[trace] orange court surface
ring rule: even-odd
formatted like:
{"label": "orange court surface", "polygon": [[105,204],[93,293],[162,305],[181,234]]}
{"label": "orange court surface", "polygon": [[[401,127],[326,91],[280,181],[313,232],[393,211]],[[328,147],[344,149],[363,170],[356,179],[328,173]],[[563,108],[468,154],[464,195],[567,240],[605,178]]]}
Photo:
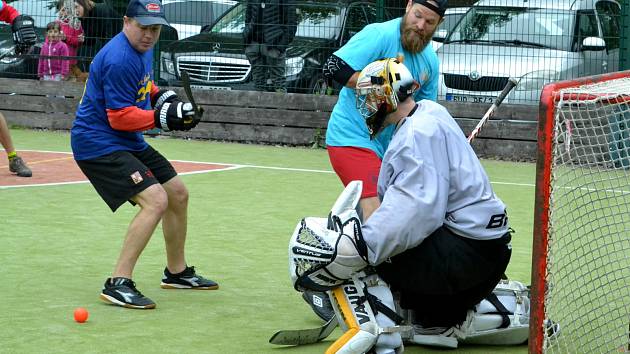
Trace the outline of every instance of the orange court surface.
{"label": "orange court surface", "polygon": [[[6,158],[0,162],[0,188],[20,187],[63,184],[86,183],[87,179],[83,174],[75,162],[72,153],[39,151],[25,151],[19,150],[18,155],[23,158],[33,172],[33,177],[19,177],[9,171]],[[233,168],[235,166],[200,162],[192,162],[171,160],[171,162],[179,174],[185,174],[198,173],[229,168]]]}

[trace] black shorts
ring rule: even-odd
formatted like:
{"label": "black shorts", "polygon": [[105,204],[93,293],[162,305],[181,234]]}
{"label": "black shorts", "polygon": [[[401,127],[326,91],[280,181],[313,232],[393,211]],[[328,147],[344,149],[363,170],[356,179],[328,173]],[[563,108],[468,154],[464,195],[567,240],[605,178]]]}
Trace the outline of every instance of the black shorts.
{"label": "black shorts", "polygon": [[415,310],[416,318],[421,325],[428,327],[440,327],[451,326],[462,322],[466,316],[466,312],[490,294],[505,272],[511,256],[510,232],[496,240],[476,240],[458,236],[443,226],[428,237],[418,246],[402,253],[379,265],[376,269],[379,274],[400,297],[400,304],[402,308]]}
{"label": "black shorts", "polygon": [[127,201],[135,205],[130,199],[152,185],[157,183],[164,184],[177,175],[177,173],[169,161],[150,146],[142,151],[119,151],[93,159],[76,161],[82,171],[90,181],[100,196],[105,201],[113,212]]}

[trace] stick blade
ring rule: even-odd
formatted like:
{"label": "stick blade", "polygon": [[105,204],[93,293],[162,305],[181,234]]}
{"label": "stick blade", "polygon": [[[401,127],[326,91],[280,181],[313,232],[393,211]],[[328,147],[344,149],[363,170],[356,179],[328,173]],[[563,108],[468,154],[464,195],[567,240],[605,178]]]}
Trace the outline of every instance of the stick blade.
{"label": "stick blade", "polygon": [[316,343],[324,339],[329,336],[331,332],[337,327],[337,321],[336,317],[334,317],[321,327],[308,329],[284,330],[279,331],[272,335],[268,342],[277,345],[303,345]]}
{"label": "stick blade", "polygon": [[185,70],[181,70],[180,75],[182,80],[182,84],[186,95],[188,100],[192,105],[195,112],[195,119],[200,121],[204,113],[204,109],[196,104],[190,85],[190,78],[188,72]]}

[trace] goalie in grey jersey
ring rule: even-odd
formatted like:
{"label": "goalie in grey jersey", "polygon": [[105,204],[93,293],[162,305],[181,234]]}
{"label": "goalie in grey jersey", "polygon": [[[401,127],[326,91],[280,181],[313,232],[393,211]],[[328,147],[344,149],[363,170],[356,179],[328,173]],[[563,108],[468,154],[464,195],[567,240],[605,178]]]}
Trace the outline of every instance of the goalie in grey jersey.
{"label": "goalie in grey jersey", "polygon": [[[371,133],[376,134],[386,126],[395,124],[395,132],[383,159],[378,182],[378,194],[381,204],[367,221],[362,225],[353,209],[352,189],[360,189],[361,184],[349,185],[335,204],[327,222],[319,218],[304,218],[296,228],[289,246],[291,275],[296,290],[330,291],[331,298],[343,328],[356,334],[346,335],[333,344],[331,352],[356,353],[373,350],[378,353],[399,352],[402,348],[402,339],[415,343],[453,347],[468,334],[477,334],[481,328],[509,328],[512,317],[500,316],[498,322],[491,325],[483,321],[477,321],[477,329],[473,328],[471,313],[515,313],[514,306],[507,304],[483,304],[502,278],[511,256],[511,233],[504,203],[495,195],[484,169],[460,128],[444,107],[430,100],[413,101],[412,94],[418,85],[400,59],[386,59],[371,63],[361,72],[357,84],[357,107],[365,118]],[[405,321],[415,329],[410,335],[404,333],[406,329],[396,325],[404,322],[392,311],[396,306],[392,293],[397,295],[400,308],[397,314],[412,313]],[[527,338],[527,323],[518,323],[521,338],[505,341],[524,342]],[[516,286],[518,296],[526,294],[525,286]],[[358,299],[367,299],[360,307]],[[484,312],[483,306],[492,310]],[[529,309],[518,309],[524,313]]]}

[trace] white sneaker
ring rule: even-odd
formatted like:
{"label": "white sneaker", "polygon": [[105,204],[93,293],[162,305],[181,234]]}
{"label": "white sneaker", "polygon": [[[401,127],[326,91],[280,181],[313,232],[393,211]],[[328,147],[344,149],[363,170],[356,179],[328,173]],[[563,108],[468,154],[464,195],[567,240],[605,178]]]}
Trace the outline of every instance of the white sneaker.
{"label": "white sneaker", "polygon": [[432,327],[426,328],[416,324],[413,325],[414,330],[414,334],[411,342],[416,344],[434,346],[454,349],[458,347],[458,340],[457,340],[454,327]]}
{"label": "white sneaker", "polygon": [[413,324],[414,334],[411,340],[412,343],[454,349],[458,347],[458,339],[462,340],[465,339],[471,325],[474,312],[469,310],[466,318],[462,324],[450,327],[423,327],[418,324]]}

